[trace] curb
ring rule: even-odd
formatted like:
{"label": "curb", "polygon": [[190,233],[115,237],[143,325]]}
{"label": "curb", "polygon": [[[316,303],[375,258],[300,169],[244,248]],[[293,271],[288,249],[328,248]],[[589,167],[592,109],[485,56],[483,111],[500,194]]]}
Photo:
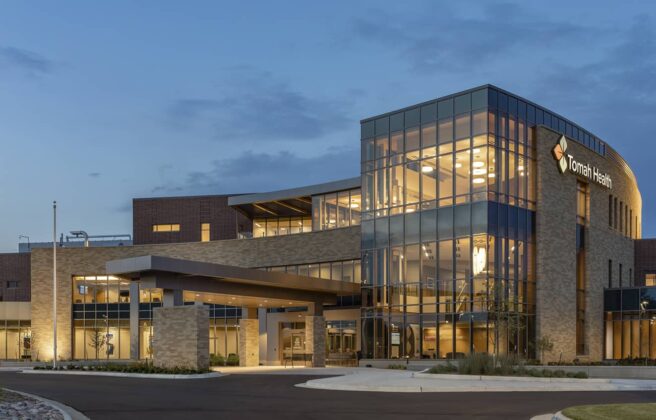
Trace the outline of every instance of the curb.
{"label": "curb", "polygon": [[135,373],[113,372],[80,371],[59,371],[37,370],[30,370],[32,369],[19,371],[23,374],[62,375],[95,376],[131,378],[154,379],[187,380],[218,378],[226,375],[217,372],[213,372],[201,374],[157,374]]}
{"label": "curb", "polygon": [[87,416],[71,407],[56,401],[51,400],[40,396],[15,390],[8,388],[3,388],[6,390],[26,397],[31,398],[44,403],[54,408],[62,414],[64,420],[91,420]]}
{"label": "curb", "polygon": [[413,373],[413,377],[424,379],[450,379],[472,381],[492,380],[502,382],[523,382],[566,383],[603,383],[607,384],[612,383],[611,379],[588,378],[584,379],[570,378],[547,378],[541,377],[504,376],[482,375],[441,374],[437,374],[425,373],[426,371]]}
{"label": "curb", "polygon": [[625,391],[623,390],[610,388],[602,389],[580,389],[572,387],[561,388],[555,389],[551,388],[533,387],[528,387],[509,389],[502,386],[466,387],[459,387],[455,388],[431,386],[401,386],[403,387],[389,386],[385,387],[377,386],[341,384],[337,385],[316,383],[312,381],[295,385],[297,387],[310,389],[340,391],[373,392],[412,393],[450,393],[473,392],[507,392],[511,393],[532,392],[567,392],[574,391],[578,392]]}

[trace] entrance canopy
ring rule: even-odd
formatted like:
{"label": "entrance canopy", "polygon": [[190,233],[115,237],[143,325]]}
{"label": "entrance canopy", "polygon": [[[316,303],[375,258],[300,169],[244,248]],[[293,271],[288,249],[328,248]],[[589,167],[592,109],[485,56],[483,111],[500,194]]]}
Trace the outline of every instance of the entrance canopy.
{"label": "entrance canopy", "polygon": [[300,304],[311,303],[331,305],[336,304],[338,296],[355,295],[360,294],[360,284],[302,276],[280,272],[276,272],[152,255],[115,260],[106,263],[106,272],[109,274],[140,281],[143,288],[156,288],[194,292],[200,297],[206,297],[211,294],[218,298],[215,303],[238,306],[282,307],[286,301],[291,306]]}

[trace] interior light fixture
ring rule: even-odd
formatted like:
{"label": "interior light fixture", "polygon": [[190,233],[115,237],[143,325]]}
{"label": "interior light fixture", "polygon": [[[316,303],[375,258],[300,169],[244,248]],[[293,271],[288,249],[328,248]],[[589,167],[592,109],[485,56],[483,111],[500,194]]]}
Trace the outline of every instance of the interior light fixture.
{"label": "interior light fixture", "polygon": [[462,164],[457,162],[456,164],[455,162],[455,168],[461,168],[462,166]]}
{"label": "interior light fixture", "polygon": [[487,177],[491,178],[495,178],[495,174],[493,173],[491,173],[487,175],[489,176]]}
{"label": "interior light fixture", "polygon": [[475,178],[471,181],[475,184],[480,184],[485,182],[486,181],[482,178]]}
{"label": "interior light fixture", "polygon": [[485,163],[481,161],[474,161],[472,164],[473,167],[475,168],[479,168],[485,166]]}
{"label": "interior light fixture", "polygon": [[477,175],[484,175],[487,171],[485,169],[479,168],[475,168],[477,169],[473,169],[472,174],[476,176]]}
{"label": "interior light fixture", "polygon": [[432,166],[424,165],[421,169],[423,173],[428,173],[433,172],[434,168]]}

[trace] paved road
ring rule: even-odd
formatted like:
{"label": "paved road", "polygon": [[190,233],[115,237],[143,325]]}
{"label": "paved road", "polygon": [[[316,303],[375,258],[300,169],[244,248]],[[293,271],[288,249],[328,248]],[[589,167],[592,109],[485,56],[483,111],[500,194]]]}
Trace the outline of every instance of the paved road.
{"label": "paved road", "polygon": [[47,375],[26,375],[4,371],[0,375],[0,386],[32,393],[62,402],[83,412],[92,419],[174,419],[217,418],[243,419],[257,418],[266,420],[281,419],[354,419],[373,418],[377,420],[405,418],[426,418],[527,419],[534,415],[555,411],[572,405],[592,403],[633,402],[656,402],[656,391],[635,392],[465,393],[432,393],[416,394],[326,391],[297,388],[292,385],[317,377],[289,375],[235,375],[203,380],[167,380]]}

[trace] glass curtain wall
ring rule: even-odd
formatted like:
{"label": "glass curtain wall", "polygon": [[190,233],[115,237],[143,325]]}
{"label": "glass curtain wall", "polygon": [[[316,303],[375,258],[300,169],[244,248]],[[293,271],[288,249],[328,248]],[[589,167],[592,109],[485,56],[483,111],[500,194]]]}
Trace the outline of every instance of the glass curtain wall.
{"label": "glass curtain wall", "polygon": [[129,303],[129,281],[112,276],[102,275],[92,276],[73,276],[73,303],[74,345],[73,358],[78,359],[130,359]]}
{"label": "glass curtain wall", "polygon": [[633,359],[649,359],[656,360],[656,287],[643,287],[637,288],[610,289],[605,291],[604,304],[606,312],[605,317],[605,358],[610,360]]}
{"label": "glass curtain wall", "polygon": [[27,359],[38,360],[38,354],[31,352],[32,346],[31,347],[33,337],[31,333],[31,320],[0,320],[0,359],[7,360],[22,360]]}
{"label": "glass curtain wall", "polygon": [[490,90],[483,89],[431,103],[364,123],[362,127],[363,140],[362,289],[363,356],[369,358],[454,359],[471,352],[510,353],[532,358],[534,351],[535,278],[534,274],[535,162],[533,120],[528,119],[526,105],[506,96],[502,99]]}
{"label": "glass curtain wall", "polygon": [[312,230],[317,231],[360,225],[362,201],[360,189],[355,189],[333,193],[315,196],[312,197],[312,209],[313,213],[312,222]]}
{"label": "glass curtain wall", "polygon": [[270,267],[262,268],[268,271],[274,271],[285,272],[297,275],[335,280],[347,282],[361,283],[361,273],[360,260],[345,260],[347,261],[325,262],[321,263],[281,266]]}

